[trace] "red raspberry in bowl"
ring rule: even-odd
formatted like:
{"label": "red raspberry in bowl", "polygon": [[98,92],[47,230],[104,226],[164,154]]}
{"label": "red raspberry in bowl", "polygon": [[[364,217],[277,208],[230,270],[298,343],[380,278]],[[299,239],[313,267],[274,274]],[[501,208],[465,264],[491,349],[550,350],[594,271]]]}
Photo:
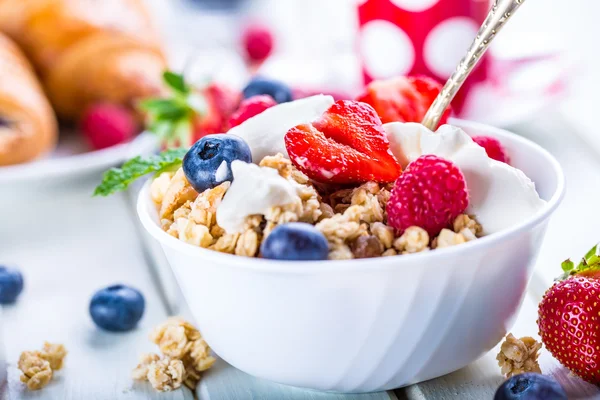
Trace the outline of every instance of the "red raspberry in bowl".
{"label": "red raspberry in bowl", "polygon": [[484,148],[488,156],[493,159],[510,165],[510,160],[505,149],[499,140],[495,138],[487,136],[476,136],[471,139],[479,145]]}
{"label": "red raspberry in bowl", "polygon": [[437,236],[442,229],[449,227],[456,218],[465,211],[468,205],[468,195],[465,178],[459,168],[451,161],[432,155],[424,155],[412,162],[397,180],[392,190],[390,199],[387,205],[388,224],[401,233],[411,226],[417,226],[426,230],[431,237]]}
{"label": "red raspberry in bowl", "polygon": [[261,113],[267,109],[278,104],[271,96],[265,95],[258,95],[242,101],[237,111],[233,113],[229,120],[229,129],[239,125],[245,121]]}

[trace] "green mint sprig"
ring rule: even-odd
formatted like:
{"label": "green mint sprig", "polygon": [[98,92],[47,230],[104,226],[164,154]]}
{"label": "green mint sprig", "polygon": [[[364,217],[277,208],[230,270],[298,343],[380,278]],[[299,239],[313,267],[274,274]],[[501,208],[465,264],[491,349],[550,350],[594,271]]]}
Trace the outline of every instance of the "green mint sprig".
{"label": "green mint sprig", "polygon": [[566,279],[570,276],[583,273],[589,272],[600,271],[600,253],[598,255],[599,245],[597,244],[591,248],[577,265],[569,259],[565,260],[561,265],[564,274],[558,279],[562,280]]}
{"label": "green mint sprig", "polygon": [[116,192],[126,190],[130,184],[139,178],[151,173],[160,174],[160,173],[176,169],[181,165],[183,158],[188,150],[184,148],[177,148],[164,151],[157,155],[153,155],[146,158],[138,156],[124,163],[121,168],[113,168],[104,173],[102,182],[96,188],[94,192],[94,196],[107,196]]}
{"label": "green mint sprig", "polygon": [[166,70],[163,74],[163,80],[170,92],[170,97],[164,98],[150,98],[140,101],[139,108],[147,115],[148,130],[157,135],[166,148],[191,144],[193,122],[195,118],[206,114],[207,110],[206,99],[186,82],[183,76]]}

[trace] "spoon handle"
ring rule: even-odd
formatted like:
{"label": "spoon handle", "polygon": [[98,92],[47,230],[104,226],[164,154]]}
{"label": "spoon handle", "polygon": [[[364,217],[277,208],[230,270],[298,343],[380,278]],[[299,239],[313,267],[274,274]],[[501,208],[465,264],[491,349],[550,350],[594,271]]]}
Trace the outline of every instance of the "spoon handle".
{"label": "spoon handle", "polygon": [[500,30],[516,11],[526,0],[494,0],[493,5],[481,27],[463,59],[459,63],[455,71],[448,80],[440,93],[431,106],[423,119],[422,124],[431,130],[435,131],[444,112],[454,98],[456,94],[488,48],[490,44]]}

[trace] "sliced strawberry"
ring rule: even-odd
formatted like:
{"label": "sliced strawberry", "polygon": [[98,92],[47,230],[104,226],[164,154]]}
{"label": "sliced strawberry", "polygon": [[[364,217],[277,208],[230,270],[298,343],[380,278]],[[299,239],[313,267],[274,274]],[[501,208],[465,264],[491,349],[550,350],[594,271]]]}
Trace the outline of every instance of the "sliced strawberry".
{"label": "sliced strawberry", "polygon": [[[374,107],[384,123],[393,122],[421,122],[430,106],[441,91],[442,87],[438,82],[431,78],[423,76],[415,77],[404,77],[375,81],[368,85],[365,92],[356,99],[358,100],[367,103]],[[443,116],[440,124],[446,123],[451,111],[448,109]]]}
{"label": "sliced strawberry", "polygon": [[285,137],[286,148],[294,165],[312,179],[319,182],[345,184],[371,181],[384,182],[391,182],[397,179],[401,171],[400,166],[389,150],[389,144],[380,119],[373,108],[367,104],[349,100],[339,100],[318,120],[310,124],[300,125],[289,130]]}

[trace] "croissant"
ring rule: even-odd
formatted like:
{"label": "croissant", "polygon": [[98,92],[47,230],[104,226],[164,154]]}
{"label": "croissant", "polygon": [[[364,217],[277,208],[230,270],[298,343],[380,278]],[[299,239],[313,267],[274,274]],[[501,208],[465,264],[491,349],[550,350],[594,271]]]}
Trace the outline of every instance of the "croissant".
{"label": "croissant", "polygon": [[140,0],[0,0],[0,30],[8,34],[19,44],[36,68],[57,114],[64,119],[73,120],[78,118],[86,107],[97,102],[109,102],[132,107],[138,98],[156,95],[162,91],[161,74],[165,67],[165,60],[155,31],[148,14]]}
{"label": "croissant", "polygon": [[5,36],[0,33],[0,166],[22,163],[33,159],[51,150],[55,145],[58,134],[57,123],[51,107],[35,75],[32,67],[17,46]]}

